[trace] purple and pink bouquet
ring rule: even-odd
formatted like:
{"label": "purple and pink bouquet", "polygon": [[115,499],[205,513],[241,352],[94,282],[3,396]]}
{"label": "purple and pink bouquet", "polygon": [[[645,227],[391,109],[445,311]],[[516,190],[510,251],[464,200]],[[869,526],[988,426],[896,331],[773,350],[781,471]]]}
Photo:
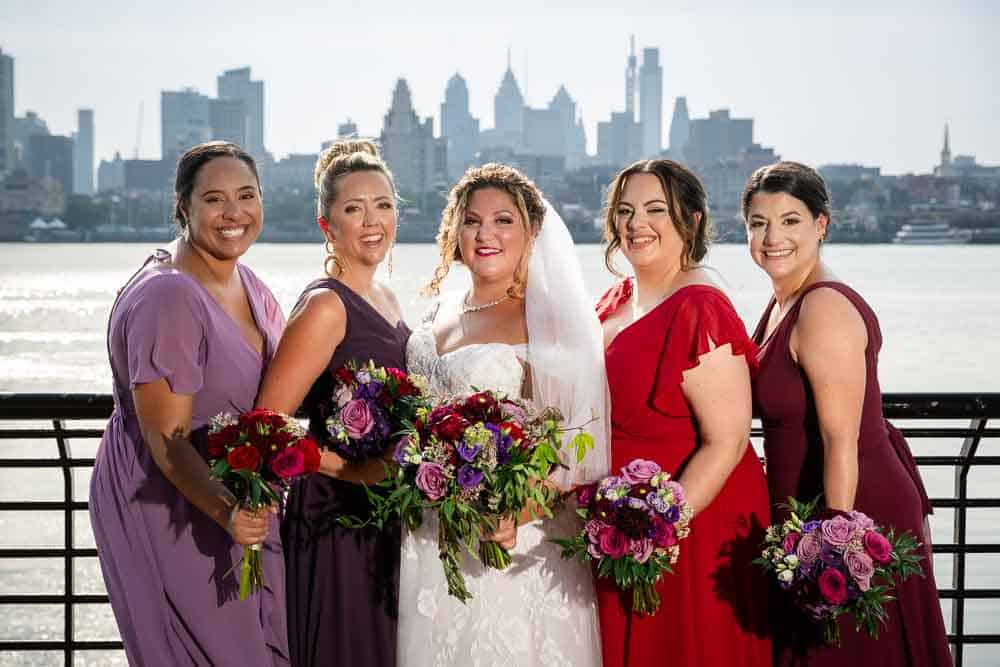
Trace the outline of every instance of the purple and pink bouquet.
{"label": "purple and pink bouquet", "polygon": [[632,612],[651,615],[659,609],[660,599],[655,587],[664,573],[670,573],[680,554],[679,541],[689,535],[690,507],[685,504],[683,488],[653,461],[636,458],[621,469],[621,475],[606,477],[593,484],[580,487],[577,491],[578,513],[585,521],[583,529],[572,538],[553,540],[562,547],[563,558],[579,558],[586,562],[596,561],[598,577],[613,577],[617,586],[624,591],[632,590]]}
{"label": "purple and pink bouquet", "polygon": [[[448,585],[449,594],[464,602],[471,597],[461,572],[462,548],[489,568],[504,569],[512,562],[509,553],[495,542],[483,538],[496,530],[500,517],[518,517],[526,507],[534,513],[551,516],[550,508],[559,495],[545,480],[559,462],[557,450],[561,449],[562,416],[552,408],[532,412],[522,403],[491,391],[480,391],[468,397],[418,409],[414,423],[397,442],[394,457],[397,469],[368,494],[373,504],[372,522],[379,527],[397,516],[412,530],[420,526],[426,509],[437,514],[439,552]],[[572,440],[579,460],[593,444],[591,435],[580,431]]]}
{"label": "purple and pink bouquet", "polygon": [[[294,418],[279,412],[258,409],[238,416],[222,413],[211,418],[207,442],[207,455],[212,476],[232,492],[240,506],[257,511],[265,511],[268,506],[279,503],[279,492],[286,489],[296,480],[318,472],[321,456],[318,446],[302,425]],[[260,543],[245,548],[241,561],[240,600],[264,587]]]}
{"label": "purple and pink bouquet", "polygon": [[327,408],[326,427],[330,437],[327,444],[334,451],[350,461],[360,461],[383,456],[388,448],[391,436],[408,428],[415,418],[417,409],[425,404],[423,379],[418,376],[411,376],[399,369],[378,367],[371,361],[359,368],[355,362],[351,361],[334,372],[336,384]]}
{"label": "purple and pink bouquet", "polygon": [[866,515],[858,511],[844,512],[826,510],[824,518],[812,518],[819,500],[803,503],[790,497],[788,507],[791,516],[782,524],[768,527],[761,557],[753,561],[775,576],[780,587],[790,595],[795,605],[814,621],[823,624],[824,638],[829,645],[839,645],[838,616],[853,613],[857,630],[864,630],[875,639],[878,634],[878,623],[887,620],[884,603],[892,599],[893,575],[903,580],[912,574],[923,575],[917,552],[921,545],[908,532],[896,535],[892,529],[885,533]]}

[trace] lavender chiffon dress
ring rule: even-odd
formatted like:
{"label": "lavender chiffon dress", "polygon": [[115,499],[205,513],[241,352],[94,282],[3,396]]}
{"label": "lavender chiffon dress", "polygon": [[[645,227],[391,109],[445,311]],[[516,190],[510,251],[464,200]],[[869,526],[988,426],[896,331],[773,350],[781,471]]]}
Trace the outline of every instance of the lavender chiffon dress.
{"label": "lavender chiffon dress", "polygon": [[143,441],[131,391],[135,386],[165,378],[174,393],[193,395],[192,431],[203,426],[218,412],[241,412],[252,409],[265,367],[275,349],[285,322],[279,306],[268,288],[245,266],[237,267],[264,343],[263,355],[250,345],[235,322],[194,278],[169,265],[154,263],[141,270],[123,289],[110,318],[108,345],[113,374],[115,406],[97,454],[90,487],[90,516],[104,579],[129,662],[133,665],[276,666],[289,664],[286,633],[285,580],[278,521],[273,521],[263,554],[265,589],[245,602],[238,599],[238,581],[229,570],[241,559],[242,550],[219,525],[186,500],[160,471]]}

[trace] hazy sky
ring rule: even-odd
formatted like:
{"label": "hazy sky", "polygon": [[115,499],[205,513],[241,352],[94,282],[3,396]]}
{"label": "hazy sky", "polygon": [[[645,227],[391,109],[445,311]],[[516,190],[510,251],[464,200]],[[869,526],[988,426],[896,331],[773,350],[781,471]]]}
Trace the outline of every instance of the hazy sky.
{"label": "hazy sky", "polygon": [[596,142],[596,122],[624,107],[624,69],[629,35],[635,33],[638,47],[659,47],[664,74],[664,145],[675,96],[686,96],[692,117],[705,116],[710,109],[729,108],[734,116],[755,118],[754,139],[785,157],[811,163],[854,162],[882,166],[884,173],[924,172],[937,162],[945,121],[950,123],[953,154],[974,154],[981,163],[1000,165],[1000,2],[985,0],[928,3],[760,1],[756,2],[580,2],[506,1],[424,2],[380,0],[357,2],[218,2],[179,0],[168,2],[1,0],[0,5],[0,50],[15,57],[15,112],[38,111],[54,133],[71,133],[79,106],[95,109],[97,159],[132,154],[139,134],[139,156],[157,157],[160,150],[160,91],[192,86],[214,97],[216,76],[225,69],[248,65],[265,84],[265,143],[277,157],[292,152],[315,152],[349,115],[366,135],[378,134],[397,77],[408,79],[418,114],[437,118],[447,79],[457,70],[469,81],[472,111],[485,129],[493,126],[493,97],[505,68],[507,47],[511,48],[514,71],[530,106],[545,106],[562,83],[582,109],[591,152]]}

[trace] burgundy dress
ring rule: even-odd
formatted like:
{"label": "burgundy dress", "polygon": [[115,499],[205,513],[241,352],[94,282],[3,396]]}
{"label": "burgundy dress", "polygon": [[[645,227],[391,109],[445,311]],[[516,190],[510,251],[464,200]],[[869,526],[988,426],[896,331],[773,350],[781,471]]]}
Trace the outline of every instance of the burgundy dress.
{"label": "burgundy dress", "polygon": [[283,562],[277,521],[273,521],[263,552],[264,589],[247,600],[238,600],[238,578],[229,572],[239,563],[243,550],[225,530],[184,498],[156,465],[142,437],[132,395],[135,386],[164,378],[174,393],[193,395],[192,430],[202,427],[218,412],[238,413],[252,410],[266,364],[276,348],[285,320],[269,289],[245,266],[237,266],[255,321],[264,339],[263,356],[247,342],[240,327],[193,277],[167,264],[155,264],[140,271],[125,287],[109,319],[109,347],[115,406],[98,450],[90,485],[90,517],[106,587],[130,665],[153,666],[195,665],[202,666],[287,665]]}
{"label": "burgundy dress", "polygon": [[[357,529],[341,527],[336,520],[338,515],[365,516],[371,506],[362,486],[318,474],[301,481],[291,491],[282,525],[287,573],[289,639],[291,662],[296,667],[339,665],[358,667],[395,667],[401,534],[398,524],[380,531],[372,527]],[[410,331],[402,320],[392,327],[367,301],[337,280],[327,278],[309,284],[300,298],[317,289],[331,289],[340,296],[347,314],[345,337],[335,350],[327,369],[316,381],[302,404],[310,419],[310,430],[319,443],[328,441],[322,404],[331,396],[335,383],[332,373],[351,359],[363,364],[369,360],[380,366],[405,369],[405,347]]]}
{"label": "burgundy dress", "polygon": [[[754,378],[755,407],[762,420],[769,490],[772,503],[786,503],[789,496],[809,501],[823,492],[823,447],[815,405],[805,372],[793,361],[788,344],[806,294],[816,288],[829,287],[843,294],[861,314],[868,332],[866,386],[858,443],[858,480],[854,509],[865,513],[883,527],[909,532],[921,540],[924,517],[932,511],[915,463],[903,436],[884,419],[876,364],[882,340],[877,317],[865,301],[847,285],[835,282],[821,282],[808,286],[767,340],[762,340],[774,301],[768,305],[752,338],[760,346],[759,369]],[[843,615],[840,620],[841,648],[822,646],[819,626],[806,621],[776,589],[771,603],[776,665],[814,667],[860,665],[931,667],[952,664],[932,568],[931,555],[925,546],[922,566],[926,577],[912,576],[895,590],[898,600],[887,603],[888,625],[881,627],[877,641],[855,630],[853,620]],[[776,507],[773,520],[782,522],[786,516]]]}
{"label": "burgundy dress", "polygon": [[[768,518],[767,490],[761,465],[750,444],[715,499],[692,520],[690,536],[680,542],[680,556],[673,573],[665,575],[657,585],[662,607],[655,616],[639,616],[628,612],[622,603],[623,597],[610,579],[597,579],[597,595],[604,667],[644,667],[657,665],[765,667],[771,664],[771,646],[766,634],[766,581],[762,572],[750,564],[759,552]],[[710,351],[710,340],[717,346],[730,344],[734,355],[746,355],[751,366],[755,349],[732,305],[723,293],[711,286],[693,285],[680,289],[648,313],[618,333],[605,352],[612,410],[611,462],[614,473],[636,457],[653,460],[677,478],[699,446],[698,424],[681,390],[683,372],[698,365],[700,356]],[[597,307],[602,321],[628,302],[633,287],[630,278],[608,292]]]}

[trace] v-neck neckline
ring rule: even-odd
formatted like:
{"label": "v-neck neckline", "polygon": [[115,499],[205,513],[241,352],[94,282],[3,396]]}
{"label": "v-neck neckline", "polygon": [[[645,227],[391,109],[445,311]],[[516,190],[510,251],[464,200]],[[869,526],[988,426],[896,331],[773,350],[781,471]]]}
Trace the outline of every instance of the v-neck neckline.
{"label": "v-neck neckline", "polygon": [[248,289],[243,265],[237,262],[236,268],[244,294],[249,306],[254,325],[261,337],[261,350],[257,349],[245,335],[242,327],[230,313],[224,309],[211,293],[199,280],[189,273],[172,263],[168,267],[187,277],[203,292],[205,296],[224,317],[236,329],[239,338],[247,348],[262,360],[266,358],[269,345],[269,341],[266,333],[261,326],[261,318],[258,312],[256,301]]}
{"label": "v-neck neckline", "polygon": [[352,288],[345,283],[336,278],[329,278],[344,287],[371,311],[375,314],[377,318],[393,331],[397,331],[405,322],[400,316],[395,325],[391,324],[385,316],[366,299]]}

